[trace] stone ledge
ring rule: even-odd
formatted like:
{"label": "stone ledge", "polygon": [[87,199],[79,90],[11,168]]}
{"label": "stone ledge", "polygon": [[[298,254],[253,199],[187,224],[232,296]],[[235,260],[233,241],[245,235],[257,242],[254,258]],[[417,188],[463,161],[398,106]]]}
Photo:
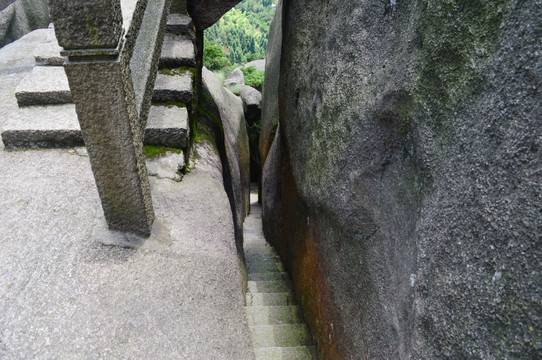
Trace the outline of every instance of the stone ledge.
{"label": "stone ledge", "polygon": [[156,102],[166,102],[170,101],[179,102],[186,104],[190,104],[193,94],[193,82],[191,74],[187,73],[183,75],[167,75],[159,73],[157,76],[154,89],[152,100]]}
{"label": "stone ledge", "polygon": [[171,68],[183,66],[188,66],[193,67],[196,65],[194,45],[192,40],[184,37],[171,34],[165,34],[159,66],[161,68]]}
{"label": "stone ledge", "polygon": [[17,100],[19,106],[39,105],[60,104],[65,104],[73,102],[67,77],[64,71],[63,67],[47,66],[35,66],[29,74],[25,76],[16,88],[15,93]]}

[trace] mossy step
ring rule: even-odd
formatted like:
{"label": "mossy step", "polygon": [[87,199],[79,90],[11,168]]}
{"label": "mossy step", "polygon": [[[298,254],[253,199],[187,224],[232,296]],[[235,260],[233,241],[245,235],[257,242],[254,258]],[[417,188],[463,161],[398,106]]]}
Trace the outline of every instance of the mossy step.
{"label": "mossy step", "polygon": [[300,346],[298,347],[269,347],[259,348],[255,349],[255,359],[258,360],[315,360],[317,359],[315,346]]}
{"label": "mossy step", "polygon": [[282,293],[291,291],[291,284],[289,281],[281,280],[264,280],[254,281],[250,280],[247,285],[249,290],[252,294],[261,293]]}
{"label": "mossy step", "polygon": [[193,95],[193,81],[191,72],[187,72],[182,75],[169,75],[158,73],[156,80],[152,98],[153,102],[160,102],[164,103],[169,102],[178,102],[188,104],[191,102]]}
{"label": "mossy step", "polygon": [[159,64],[159,68],[173,68],[183,66],[195,67],[196,65],[194,45],[192,39],[185,37],[166,33],[163,44]]}
{"label": "mossy step", "polygon": [[247,291],[246,298],[246,306],[278,306],[297,305],[297,302],[293,293],[289,292],[279,293],[257,293],[253,294]]}
{"label": "mossy step", "polygon": [[303,323],[304,321],[302,312],[300,306],[247,306],[245,309],[249,325],[277,325],[288,324]]}
{"label": "mossy step", "polygon": [[304,324],[287,324],[283,325],[262,325],[250,326],[252,333],[253,344],[254,348],[275,347],[292,347],[312,345],[312,339],[308,327]]}

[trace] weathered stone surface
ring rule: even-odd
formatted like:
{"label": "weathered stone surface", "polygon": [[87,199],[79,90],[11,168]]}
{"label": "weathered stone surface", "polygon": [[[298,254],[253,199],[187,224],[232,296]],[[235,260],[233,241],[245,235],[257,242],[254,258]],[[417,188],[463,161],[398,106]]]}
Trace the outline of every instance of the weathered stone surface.
{"label": "weathered stone surface", "polygon": [[20,83],[16,89],[16,95],[19,106],[39,105],[58,104],[64,104],[73,102],[67,77],[63,67],[58,67],[36,66]]}
{"label": "weathered stone surface", "polygon": [[82,0],[49,0],[51,18],[55,24],[55,32],[60,46],[67,50],[72,49],[109,48],[116,48],[119,42],[122,33],[123,25],[123,17],[120,0],[98,0],[89,2]]}
{"label": "weathered stone surface", "polygon": [[147,159],[146,158],[146,163],[147,169],[149,176],[155,176],[160,179],[170,179],[177,182],[181,181],[182,177],[180,172],[185,168],[185,164],[184,155],[171,152],[166,152],[165,156],[159,156]]}
{"label": "weathered stone surface", "polygon": [[193,82],[191,72],[187,72],[183,75],[168,75],[160,73],[157,75],[152,100],[158,102],[164,102],[171,101],[189,104],[192,99],[193,93]]}
{"label": "weathered stone surface", "polygon": [[34,54],[36,65],[43,66],[62,66],[65,60],[65,57],[60,55],[62,48],[59,46],[54,33],[54,29],[51,23],[48,29],[42,30],[44,37],[43,41],[36,47]]}
{"label": "weathered stone surface", "polygon": [[264,71],[266,66],[266,62],[265,59],[262,59],[258,60],[254,60],[245,64],[244,67],[247,68],[254,66],[256,70],[260,71]]}
{"label": "weathered stone surface", "polygon": [[172,68],[186,66],[195,67],[195,56],[194,45],[191,39],[178,35],[166,33],[163,44],[159,67],[162,68]]}
{"label": "weathered stone surface", "polygon": [[165,146],[179,148],[185,148],[188,144],[188,114],[187,109],[175,106],[168,107],[164,106],[151,106],[149,117],[145,134],[144,143],[148,145]]}
{"label": "weathered stone surface", "polygon": [[47,0],[5,0],[0,5],[0,47],[1,47],[21,37],[34,29],[47,27],[50,21],[47,4]]}
{"label": "weathered stone surface", "polygon": [[168,20],[166,26],[166,32],[172,34],[186,36],[190,38],[194,38],[195,34],[195,30],[192,22],[192,18],[187,15],[177,13],[173,13],[169,15]]}
{"label": "weathered stone surface", "polygon": [[[0,358],[8,360],[23,359],[151,358],[168,359],[254,359],[249,327],[246,321],[230,205],[222,181],[220,161],[212,150],[205,155],[210,162],[188,174],[181,183],[151,177],[152,193],[158,219],[151,236],[138,250],[104,246],[90,237],[97,222],[105,223],[88,158],[79,150],[4,151],[0,141],[0,234],[0,350]],[[11,113],[18,108],[13,90],[34,63],[35,34],[31,33],[0,50],[0,130],[4,129]]]}
{"label": "weathered stone surface", "polygon": [[231,87],[236,86],[243,87],[245,84],[244,78],[244,74],[242,72],[238,67],[231,72],[228,73],[226,78],[224,81],[224,86]]}
{"label": "weathered stone surface", "polygon": [[249,199],[250,189],[249,154],[248,139],[241,100],[223,87],[220,82],[211,71],[203,68],[202,76],[203,94],[200,106],[203,110],[203,114],[198,117],[197,128],[215,141],[216,150],[221,156],[222,165],[226,191],[230,200],[236,232],[236,244],[239,255],[243,257],[243,221],[249,210],[250,204]]}
{"label": "weathered stone surface", "polygon": [[[542,66],[540,30],[541,7],[533,2],[500,1],[488,3],[434,1],[430,2],[354,2],[345,0],[329,2],[285,1],[279,94],[282,160],[280,170],[267,176],[281,176],[280,193],[276,196],[274,229],[279,250],[292,273],[297,293],[318,340],[321,359],[445,359],[538,358],[542,329],[537,315],[540,301],[540,214],[542,210],[542,151],[540,94]],[[331,13],[342,21],[328,21]]]}
{"label": "weathered stone surface", "polygon": [[[3,115],[6,121],[1,132],[2,141],[7,149],[26,148],[57,148],[70,147],[82,144],[83,140],[74,104],[67,105],[37,106],[18,108],[8,112]],[[185,108],[178,108],[156,107],[152,106],[150,113],[144,140],[145,145],[152,145],[182,148],[187,147],[188,135],[187,112]]]}
{"label": "weathered stone surface", "polygon": [[279,0],[274,17],[270,25],[268,45],[266,51],[266,57],[264,83],[265,85],[262,90],[262,106],[261,130],[259,140],[259,148],[261,167],[263,168],[270,148],[273,141],[278,124],[279,118],[278,93],[278,87],[280,75],[280,61],[282,41],[282,0]]}
{"label": "weathered stone surface", "polygon": [[259,91],[254,88],[250,86],[245,86],[241,89],[240,96],[243,102],[243,106],[245,111],[245,115],[248,119],[252,119],[259,118],[261,111],[261,105],[262,95]]}
{"label": "weathered stone surface", "polygon": [[211,26],[216,22],[228,11],[234,6],[242,0],[192,0],[187,2],[189,12],[193,19],[197,29],[202,31]]}
{"label": "weathered stone surface", "polygon": [[6,149],[21,148],[40,148],[69,147],[84,143],[81,133],[75,110],[75,105],[70,105],[42,106],[34,106],[15,110],[6,115],[9,117],[1,132],[2,140]]}

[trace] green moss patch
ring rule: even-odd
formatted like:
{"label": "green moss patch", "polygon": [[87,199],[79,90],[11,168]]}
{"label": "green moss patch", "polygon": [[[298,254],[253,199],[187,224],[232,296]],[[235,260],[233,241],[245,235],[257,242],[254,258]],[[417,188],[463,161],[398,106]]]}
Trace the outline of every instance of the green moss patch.
{"label": "green moss patch", "polygon": [[184,75],[188,72],[189,73],[194,77],[196,73],[196,69],[192,67],[185,66],[181,66],[181,67],[169,69],[159,69],[160,73],[167,75],[173,76]]}
{"label": "green moss patch", "polygon": [[179,154],[184,150],[178,148],[164,147],[149,145],[145,145],[144,147],[144,151],[145,157],[150,158],[161,156],[165,156],[167,152],[171,152]]}

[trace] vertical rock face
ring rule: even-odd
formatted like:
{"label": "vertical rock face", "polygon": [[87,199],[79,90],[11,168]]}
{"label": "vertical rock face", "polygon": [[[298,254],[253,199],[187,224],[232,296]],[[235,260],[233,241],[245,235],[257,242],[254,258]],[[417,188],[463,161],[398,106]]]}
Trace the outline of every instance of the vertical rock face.
{"label": "vertical rock face", "polygon": [[[490,2],[422,1],[328,1],[288,0],[283,3],[279,96],[280,127],[263,169],[264,229],[288,264],[299,297],[324,359],[445,359],[536,358],[542,349],[542,330],[537,315],[540,302],[540,238],[542,219],[542,132],[540,94],[542,83],[541,2],[494,1]],[[267,106],[267,81],[264,88],[263,120]]]}

